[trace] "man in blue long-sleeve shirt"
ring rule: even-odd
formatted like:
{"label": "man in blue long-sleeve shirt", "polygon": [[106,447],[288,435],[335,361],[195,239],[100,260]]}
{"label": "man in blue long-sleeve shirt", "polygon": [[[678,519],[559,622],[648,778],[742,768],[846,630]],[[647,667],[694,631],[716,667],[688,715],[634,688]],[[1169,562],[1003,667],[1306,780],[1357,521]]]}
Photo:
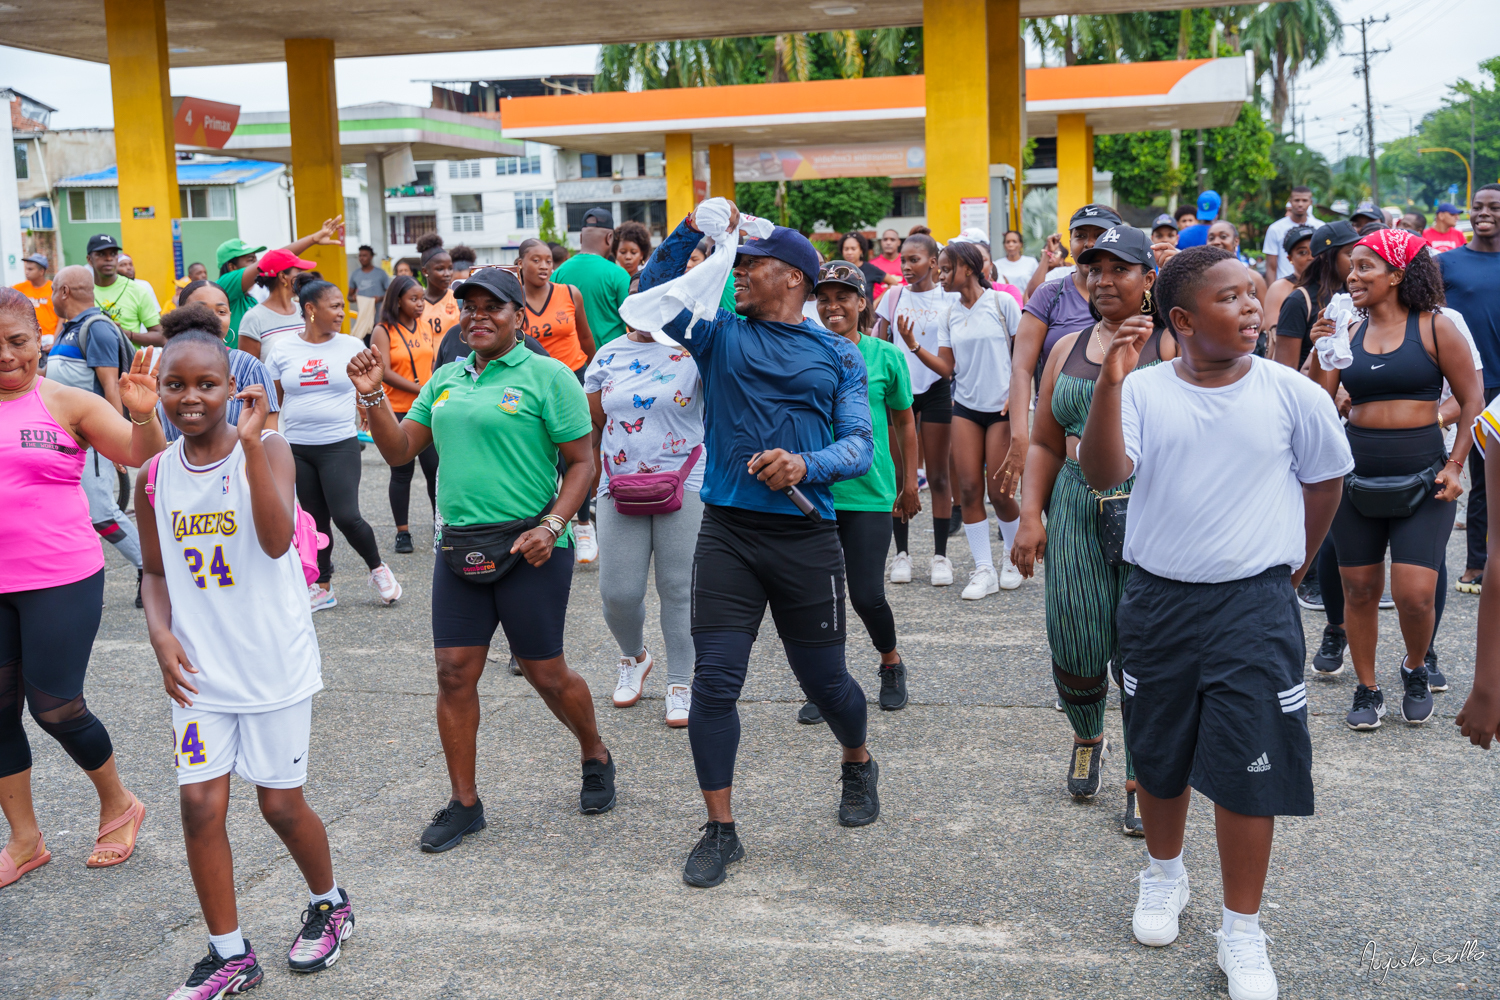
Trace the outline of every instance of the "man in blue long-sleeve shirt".
{"label": "man in blue long-sleeve shirt", "polygon": [[[744,856],[729,806],[740,730],[736,702],[745,679],[750,652],[768,604],[793,672],[843,748],[841,824],[859,827],[878,818],[877,766],[866,750],[866,697],[845,666],[844,568],[829,483],[863,476],[872,462],[873,444],[863,359],[855,347],[802,317],[802,305],[816,278],[820,258],[809,242],[796,231],[778,227],[769,237],[740,246],[734,267],[736,312],[721,309],[713,319],[693,324],[686,309],[664,331],[689,348],[698,363],[704,391],[706,472],[701,496],[706,506],[693,564],[692,625],[696,657],[688,730],[697,774],[709,813],[704,835],[690,854],[683,874],[687,884],[705,887],[723,882],[726,865]],[[642,291],[681,274],[701,235],[689,217],[660,245],[641,274]],[[824,519],[816,522],[799,511],[783,490],[796,484]]]}

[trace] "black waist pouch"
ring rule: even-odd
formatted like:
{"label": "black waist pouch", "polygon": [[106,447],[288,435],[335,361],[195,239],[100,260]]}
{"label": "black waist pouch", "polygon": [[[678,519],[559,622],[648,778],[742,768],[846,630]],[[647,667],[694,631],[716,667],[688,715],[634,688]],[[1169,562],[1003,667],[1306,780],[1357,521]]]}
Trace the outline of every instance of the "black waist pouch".
{"label": "black waist pouch", "polygon": [[541,524],[542,518],[552,510],[553,503],[549,502],[542,512],[532,517],[502,523],[462,526],[444,525],[441,532],[439,549],[448,567],[463,580],[478,584],[493,583],[508,574],[523,558],[521,552],[510,552],[517,537]]}
{"label": "black waist pouch", "polygon": [[1355,509],[1366,518],[1405,518],[1410,516],[1424,500],[1434,495],[1437,476],[1448,459],[1444,456],[1427,469],[1419,473],[1395,476],[1361,477],[1352,473],[1346,476],[1345,488]]}

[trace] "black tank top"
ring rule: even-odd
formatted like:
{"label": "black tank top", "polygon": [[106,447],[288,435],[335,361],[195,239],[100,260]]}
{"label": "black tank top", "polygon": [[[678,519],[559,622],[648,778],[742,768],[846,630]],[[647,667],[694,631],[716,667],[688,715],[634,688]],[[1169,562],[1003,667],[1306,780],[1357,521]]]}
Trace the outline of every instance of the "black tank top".
{"label": "black tank top", "polygon": [[1408,317],[1402,342],[1396,350],[1386,354],[1371,353],[1364,348],[1364,341],[1369,323],[1368,318],[1361,324],[1351,341],[1352,363],[1340,373],[1341,383],[1349,393],[1353,406],[1376,401],[1399,400],[1437,401],[1441,396],[1443,376],[1438,365],[1424,347],[1419,330],[1419,312],[1411,311]]}
{"label": "black tank top", "polygon": [[[1064,362],[1060,373],[1091,381],[1097,381],[1102,365],[1091,362],[1086,355],[1087,347],[1094,334],[1094,325],[1079,332],[1072,349]],[[1160,361],[1160,342],[1164,327],[1157,325],[1141,350],[1136,368],[1140,369]]]}

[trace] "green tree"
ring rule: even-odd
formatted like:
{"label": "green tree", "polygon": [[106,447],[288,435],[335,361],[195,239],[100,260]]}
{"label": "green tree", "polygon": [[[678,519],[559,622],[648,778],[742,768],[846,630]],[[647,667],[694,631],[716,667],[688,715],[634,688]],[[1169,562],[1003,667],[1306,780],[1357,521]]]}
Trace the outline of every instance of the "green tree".
{"label": "green tree", "polygon": [[785,182],[783,201],[778,205],[778,194],[782,186],[776,182],[751,182],[736,184],[736,202],[746,212],[778,221],[807,235],[815,231],[821,224],[836,232],[873,227],[890,212],[893,202],[889,178],[865,177],[861,178],[836,178]]}
{"label": "green tree", "polygon": [[1272,84],[1271,121],[1274,131],[1280,133],[1289,103],[1291,89],[1300,73],[1325,61],[1342,39],[1341,19],[1331,0],[1289,0],[1269,4],[1249,19],[1244,40],[1255,53],[1257,80],[1269,71]]}
{"label": "green tree", "polygon": [[[1500,179],[1500,61],[1500,55],[1479,64],[1484,77],[1476,82],[1463,79],[1452,85],[1442,107],[1425,115],[1414,138],[1404,138],[1386,144],[1377,161],[1383,190],[1403,190],[1409,182],[1413,201],[1430,209],[1435,202],[1449,199],[1449,187],[1456,184],[1460,201],[1466,197],[1466,170],[1458,158],[1447,152],[1418,153],[1421,148],[1447,147],[1458,151],[1466,161],[1470,158],[1471,121],[1474,139],[1473,187]],[[1394,187],[1387,188],[1386,169],[1398,179]]]}
{"label": "green tree", "polygon": [[555,211],[551,199],[545,199],[538,208],[538,215],[540,223],[539,237],[543,242],[565,244],[566,240],[565,234],[559,231],[556,227]]}

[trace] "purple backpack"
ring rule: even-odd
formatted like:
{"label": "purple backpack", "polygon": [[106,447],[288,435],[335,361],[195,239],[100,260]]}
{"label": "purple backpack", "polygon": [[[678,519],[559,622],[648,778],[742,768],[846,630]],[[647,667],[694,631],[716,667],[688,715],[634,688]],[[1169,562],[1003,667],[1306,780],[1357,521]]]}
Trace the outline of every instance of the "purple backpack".
{"label": "purple backpack", "polygon": [[634,473],[615,476],[608,472],[608,461],[604,462],[609,491],[617,512],[623,515],[643,516],[673,513],[682,507],[685,482],[703,450],[701,444],[693,449],[682,467],[674,472]]}

